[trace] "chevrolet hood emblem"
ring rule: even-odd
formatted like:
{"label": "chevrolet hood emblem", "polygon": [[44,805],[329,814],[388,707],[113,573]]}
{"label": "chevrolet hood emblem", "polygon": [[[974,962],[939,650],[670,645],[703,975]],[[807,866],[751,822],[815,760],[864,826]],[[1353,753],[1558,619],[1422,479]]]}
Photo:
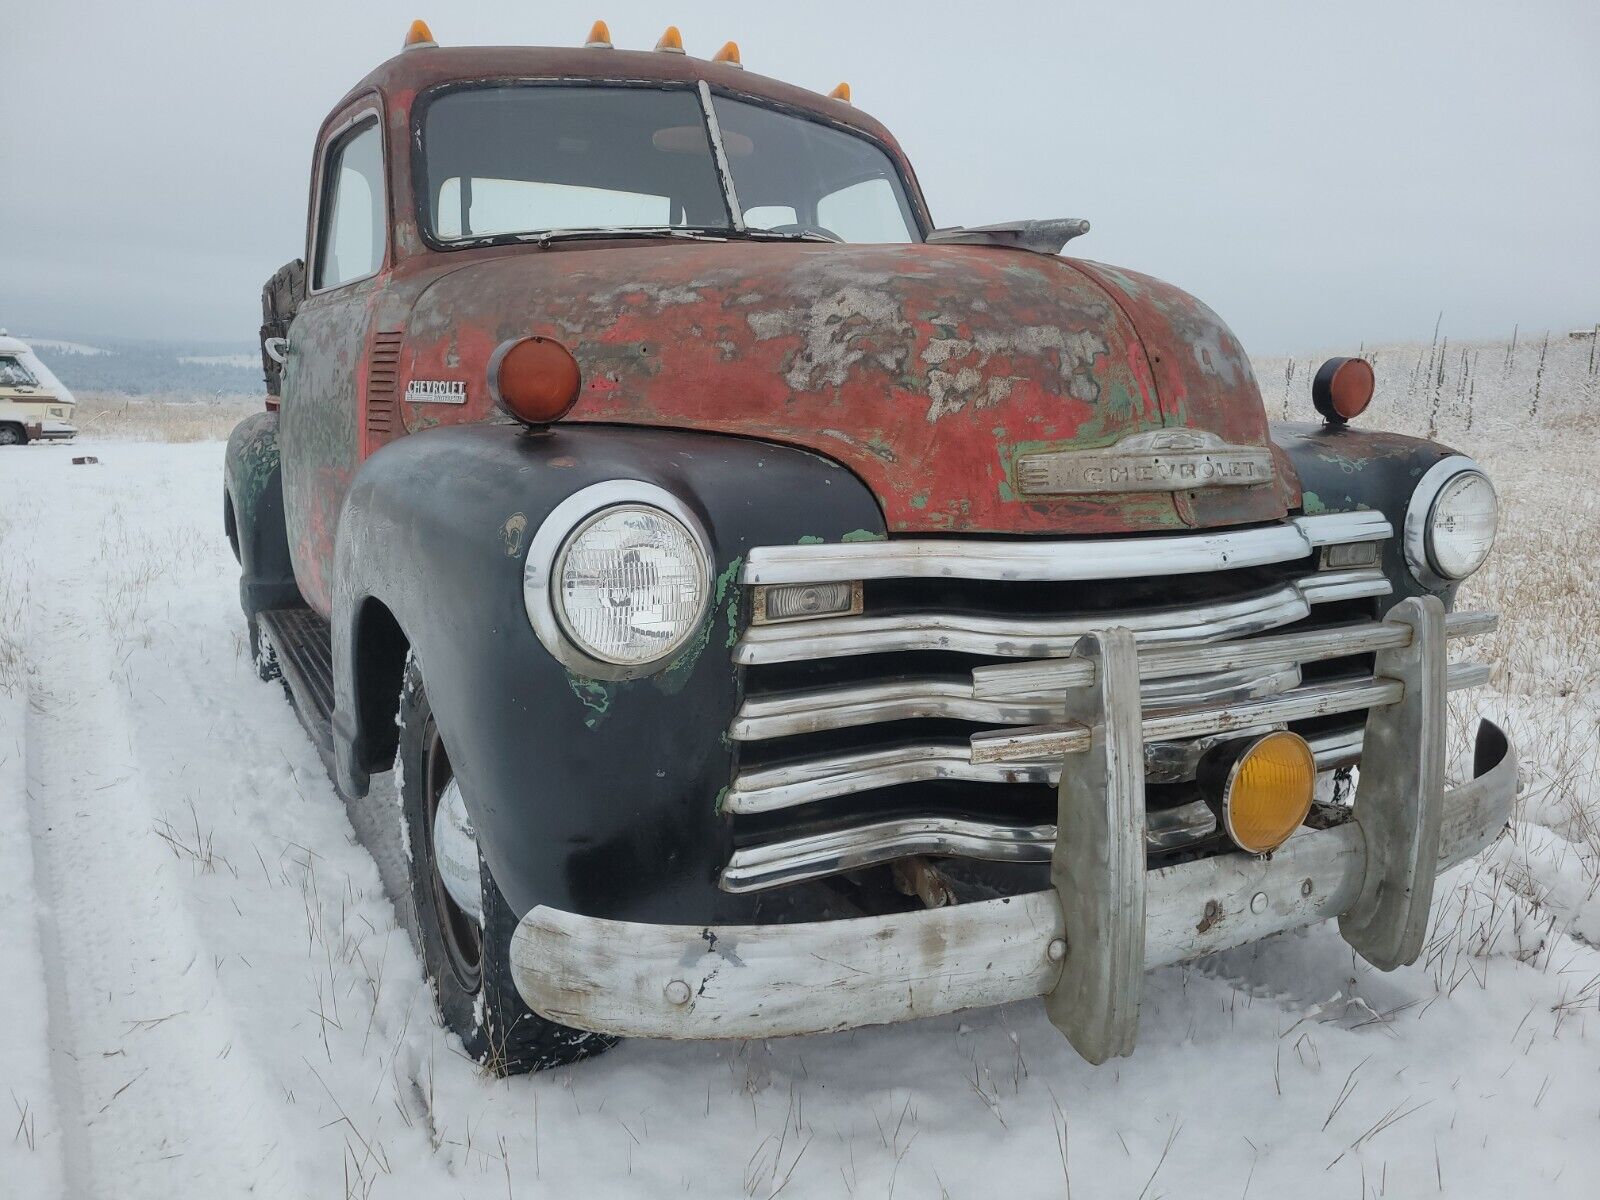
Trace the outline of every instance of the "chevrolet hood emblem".
{"label": "chevrolet hood emblem", "polygon": [[1026,495],[1078,495],[1139,492],[1176,492],[1210,487],[1259,485],[1273,482],[1274,468],[1272,454],[1267,447],[1229,445],[1214,433],[1186,430],[1156,430],[1129,435],[1109,447],[1020,455],[1016,468],[1017,490]]}

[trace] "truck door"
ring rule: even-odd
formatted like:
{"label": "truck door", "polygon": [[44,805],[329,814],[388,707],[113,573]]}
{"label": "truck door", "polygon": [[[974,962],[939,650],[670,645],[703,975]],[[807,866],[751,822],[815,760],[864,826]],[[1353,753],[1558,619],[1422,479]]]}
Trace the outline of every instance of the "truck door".
{"label": "truck door", "polygon": [[329,615],[337,518],[344,494],[359,463],[359,388],[370,347],[372,311],[386,280],[389,261],[389,211],[381,114],[374,97],[354,103],[343,120],[335,120],[321,146],[314,171],[306,295],[299,306],[288,335],[289,346],[281,388],[279,428],[285,512],[292,563],[301,592],[314,609]]}

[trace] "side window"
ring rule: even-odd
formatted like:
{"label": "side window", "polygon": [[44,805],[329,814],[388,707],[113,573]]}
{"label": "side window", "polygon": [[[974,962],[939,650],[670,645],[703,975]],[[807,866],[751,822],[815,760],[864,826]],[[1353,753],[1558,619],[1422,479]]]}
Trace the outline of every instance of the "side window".
{"label": "side window", "polygon": [[385,191],[380,132],[376,117],[363,120],[330,144],[324,169],[317,232],[315,287],[322,290],[374,274],[382,265],[385,242]]}
{"label": "side window", "polygon": [[17,358],[10,356],[0,356],[0,386],[15,387],[24,387],[39,386],[29,371]]}

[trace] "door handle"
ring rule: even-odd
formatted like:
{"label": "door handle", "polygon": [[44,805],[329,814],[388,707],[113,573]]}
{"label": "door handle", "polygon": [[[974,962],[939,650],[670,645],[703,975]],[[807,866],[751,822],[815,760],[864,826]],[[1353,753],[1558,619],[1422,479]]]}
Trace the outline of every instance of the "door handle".
{"label": "door handle", "polygon": [[272,337],[263,340],[263,347],[268,356],[277,364],[282,365],[286,362],[290,348],[288,339],[283,337]]}

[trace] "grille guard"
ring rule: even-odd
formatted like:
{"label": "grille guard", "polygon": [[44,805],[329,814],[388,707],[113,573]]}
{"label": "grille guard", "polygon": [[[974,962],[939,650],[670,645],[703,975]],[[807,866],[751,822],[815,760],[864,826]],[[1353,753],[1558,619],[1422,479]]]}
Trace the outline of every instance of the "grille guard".
{"label": "grille guard", "polygon": [[1505,733],[1485,720],[1478,729],[1474,780],[1451,790],[1441,786],[1444,613],[1432,597],[1401,602],[1387,619],[1412,631],[1404,647],[1384,651],[1380,667],[1400,694],[1368,715],[1363,781],[1383,781],[1358,797],[1351,819],[1327,829],[1302,831],[1269,857],[1229,853],[1148,872],[1127,835],[1142,816],[1142,780],[1128,753],[1142,735],[1128,696],[1132,639],[1110,630],[1098,638],[1100,659],[1119,663],[1117,680],[1088,689],[1098,699],[1075,714],[1091,731],[1091,752],[1063,776],[1061,808],[1072,816],[1072,851],[1056,850],[1050,891],[891,916],[782,925],[674,926],[611,921],[538,906],[523,917],[512,938],[511,961],[518,989],[534,1010],[569,1027],[628,1036],[676,1038],[767,1037],[839,1030],[1045,995],[1052,1018],[1091,1062],[1130,1052],[1137,1033],[1140,973],[1338,916],[1349,944],[1383,970],[1414,960],[1421,948],[1435,874],[1478,853],[1497,837],[1509,819],[1518,784],[1515,751]]}

